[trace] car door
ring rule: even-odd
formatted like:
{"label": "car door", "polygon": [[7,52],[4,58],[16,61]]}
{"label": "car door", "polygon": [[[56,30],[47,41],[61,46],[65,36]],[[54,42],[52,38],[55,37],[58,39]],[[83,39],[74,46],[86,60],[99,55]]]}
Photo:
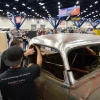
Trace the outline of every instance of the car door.
{"label": "car door", "polygon": [[47,56],[46,54],[43,58],[43,63],[41,71],[41,73],[40,77],[35,80],[36,88],[37,88],[38,100],[68,100],[69,90],[69,86],[66,84],[64,84],[64,74],[63,74],[65,70],[62,60],[60,53],[57,50],[51,49],[53,51],[47,51],[47,50],[45,51],[49,54]]}
{"label": "car door", "polygon": [[53,76],[53,75],[49,73],[49,74],[45,71],[41,71],[41,76],[35,80],[36,88],[37,88],[38,100],[68,100],[69,91],[69,87],[65,84],[64,85],[63,81],[61,81]]}

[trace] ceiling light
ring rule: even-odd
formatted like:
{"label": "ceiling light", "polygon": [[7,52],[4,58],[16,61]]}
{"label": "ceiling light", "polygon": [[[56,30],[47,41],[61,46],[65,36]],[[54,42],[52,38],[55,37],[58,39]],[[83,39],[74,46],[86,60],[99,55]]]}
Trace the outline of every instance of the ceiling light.
{"label": "ceiling light", "polygon": [[77,1],[76,4],[79,4],[79,1]]}
{"label": "ceiling light", "polygon": [[37,14],[36,12],[35,14]]}
{"label": "ceiling light", "polygon": [[85,9],[88,10],[88,8]]}
{"label": "ceiling light", "polygon": [[27,9],[31,9],[31,7],[27,7]]}
{"label": "ceiling light", "polygon": [[17,10],[15,9],[17,8],[13,7],[14,10]]}
{"label": "ceiling light", "polygon": [[94,3],[97,4],[99,2],[97,1]]}
{"label": "ceiling light", "polygon": [[4,10],[0,10],[2,12]]}
{"label": "ceiling light", "polygon": [[14,1],[18,1],[20,0],[16,0]]}
{"label": "ceiling light", "polygon": [[94,14],[94,12],[91,13]]}
{"label": "ceiling light", "polygon": [[33,8],[32,11],[34,12]]}
{"label": "ceiling light", "polygon": [[15,11],[18,13],[19,13],[19,11]]}
{"label": "ceiling light", "polygon": [[24,13],[23,11],[22,14]]}
{"label": "ceiling light", "polygon": [[7,14],[10,14],[10,12],[7,12]]}
{"label": "ceiling light", "polygon": [[45,4],[40,2],[39,5],[43,5]]}
{"label": "ceiling light", "polygon": [[5,6],[9,7],[9,5],[7,3]]}
{"label": "ceiling light", "polygon": [[97,9],[96,12],[98,12]]}
{"label": "ceiling light", "polygon": [[82,12],[87,12],[85,10]]}
{"label": "ceiling light", "polygon": [[60,6],[57,7],[60,8]]}
{"label": "ceiling light", "polygon": [[45,9],[45,6],[42,7]]}
{"label": "ceiling light", "polygon": [[22,5],[25,6],[24,2]]}
{"label": "ceiling light", "polygon": [[60,2],[58,2],[58,5],[60,5]]}
{"label": "ceiling light", "polygon": [[97,16],[92,16],[95,17]]}
{"label": "ceiling light", "polygon": [[90,5],[90,7],[93,7],[93,5]]}

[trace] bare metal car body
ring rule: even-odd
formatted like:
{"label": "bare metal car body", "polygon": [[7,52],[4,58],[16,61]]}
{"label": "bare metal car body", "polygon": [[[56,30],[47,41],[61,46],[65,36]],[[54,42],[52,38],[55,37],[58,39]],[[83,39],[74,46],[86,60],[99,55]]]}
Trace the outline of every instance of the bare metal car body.
{"label": "bare metal car body", "polygon": [[[80,48],[81,47],[95,45],[100,44],[100,37],[95,35],[84,34],[70,33],[64,33],[60,34],[44,35],[36,37],[30,40],[30,45],[33,44],[37,44],[41,46],[45,46],[56,49],[60,53],[63,63],[64,71],[63,76],[64,74],[64,80],[61,80],[57,78],[49,72],[44,70],[45,69],[41,69],[41,73],[40,77],[35,80],[36,85],[38,94],[38,99],[41,100],[100,100],[100,94],[99,96],[100,90],[100,69],[99,69],[88,74],[84,76],[77,80],[75,79],[72,71],[69,65],[68,56],[67,56],[70,51],[76,48]],[[57,71],[56,68],[55,71]]]}

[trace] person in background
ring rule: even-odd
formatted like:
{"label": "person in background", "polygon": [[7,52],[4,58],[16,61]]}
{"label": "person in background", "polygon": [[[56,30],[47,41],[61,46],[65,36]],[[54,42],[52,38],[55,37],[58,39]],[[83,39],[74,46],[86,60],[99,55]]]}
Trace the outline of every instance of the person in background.
{"label": "person in background", "polygon": [[7,40],[9,46],[10,37],[8,32],[6,32]]}
{"label": "person in background", "polygon": [[46,34],[45,27],[42,31],[42,35],[45,35]]}
{"label": "person in background", "polygon": [[1,74],[0,75],[0,86],[5,89],[6,92],[8,97],[8,100],[37,100],[35,88],[34,84],[34,80],[38,77],[40,76],[40,69],[42,65],[42,58],[40,50],[38,46],[34,45],[36,47],[37,51],[37,64],[29,67],[30,68],[25,68],[21,66],[21,64],[23,60],[23,52],[22,48],[16,45],[17,46],[11,46],[11,47],[7,49],[7,52],[5,61],[5,65],[10,66],[10,69],[5,72]]}
{"label": "person in background", "polygon": [[22,35],[23,43],[23,50],[26,51],[26,47],[28,43],[28,37],[25,31],[24,31]]}
{"label": "person in background", "polygon": [[12,34],[13,40],[16,39],[18,39],[22,37],[20,36],[18,31],[15,29],[13,31],[12,29]]}
{"label": "person in background", "polygon": [[[5,66],[5,62],[7,51],[8,50],[5,50],[2,55],[1,58],[1,63],[0,74],[1,74],[6,71],[11,67],[6,65]],[[19,40],[16,39],[12,41],[10,46],[12,46],[16,45],[22,48],[22,42],[23,41]],[[26,53],[25,51],[23,57],[24,58],[28,56],[33,54],[34,52],[35,51],[31,48],[32,49],[27,49]],[[5,90],[4,92],[2,88],[1,91],[1,92],[3,100],[8,100],[7,95],[5,92]]]}

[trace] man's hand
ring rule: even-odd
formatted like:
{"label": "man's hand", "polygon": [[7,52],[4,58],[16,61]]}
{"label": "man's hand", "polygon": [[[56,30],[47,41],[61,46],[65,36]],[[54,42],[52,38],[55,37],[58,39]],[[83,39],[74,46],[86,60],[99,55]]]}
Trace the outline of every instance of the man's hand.
{"label": "man's hand", "polygon": [[34,48],[29,49],[29,47],[24,54],[24,56],[28,56],[34,54],[35,50],[34,52]]}
{"label": "man's hand", "polygon": [[31,63],[27,66],[29,67],[34,65],[34,63]]}

